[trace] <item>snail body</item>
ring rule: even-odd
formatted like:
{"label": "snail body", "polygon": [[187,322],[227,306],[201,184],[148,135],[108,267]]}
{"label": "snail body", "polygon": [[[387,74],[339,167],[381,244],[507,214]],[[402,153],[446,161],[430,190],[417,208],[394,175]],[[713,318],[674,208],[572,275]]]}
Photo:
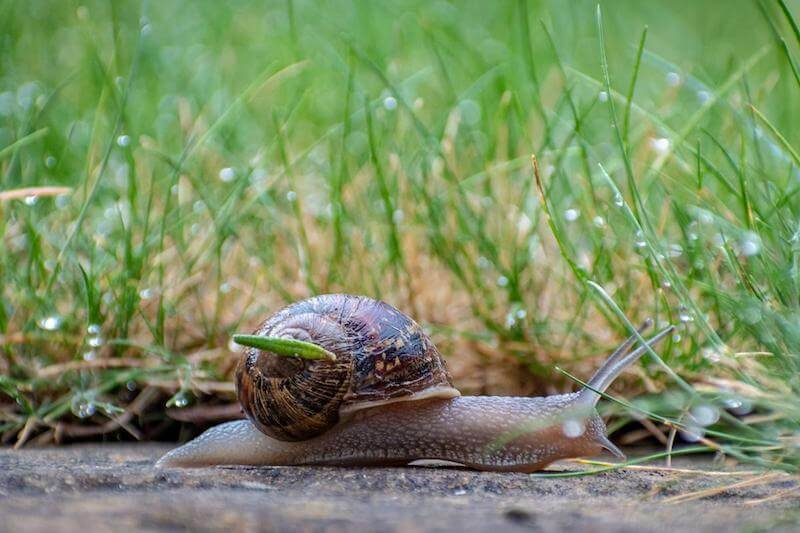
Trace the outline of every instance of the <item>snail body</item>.
{"label": "snail body", "polygon": [[[203,466],[219,464],[273,465],[403,465],[422,460],[444,461],[482,470],[533,472],[559,459],[595,455],[604,450],[625,457],[607,438],[605,425],[595,409],[600,394],[628,366],[648,350],[644,345],[629,353],[638,335],[631,337],[618,348],[579,392],[541,397],[460,396],[436,347],[413,320],[389,305],[363,296],[325,295],[295,303],[272,316],[257,329],[254,340],[273,339],[270,350],[246,349],[237,371],[237,392],[248,419],[220,424],[159,459],[158,466]],[[306,344],[319,348],[320,358],[296,357]],[[671,332],[670,326],[647,342],[650,346]],[[287,351],[282,341],[297,342]]]}

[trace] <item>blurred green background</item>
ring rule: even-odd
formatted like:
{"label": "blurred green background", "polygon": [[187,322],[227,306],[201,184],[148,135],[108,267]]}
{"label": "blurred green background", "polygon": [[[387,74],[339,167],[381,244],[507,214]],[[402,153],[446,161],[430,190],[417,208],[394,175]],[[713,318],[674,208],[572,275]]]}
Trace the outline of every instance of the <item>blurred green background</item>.
{"label": "blurred green background", "polygon": [[[5,443],[46,442],[98,437],[174,438],[178,420],[202,424],[228,413],[237,348],[228,339],[235,331],[248,331],[284,304],[316,293],[345,292],[381,297],[421,321],[446,356],[456,382],[466,394],[548,394],[575,386],[554,365],[585,378],[632,325],[650,316],[679,325],[678,334],[613,388],[636,399],[638,411],[605,401],[621,427],[629,418],[653,417],[652,436],[669,444],[677,434],[743,459],[795,469],[800,441],[800,292],[799,107],[797,2],[751,1],[711,2],[305,2],[0,2],[0,434]],[[530,158],[535,153],[541,173],[537,184]]]}

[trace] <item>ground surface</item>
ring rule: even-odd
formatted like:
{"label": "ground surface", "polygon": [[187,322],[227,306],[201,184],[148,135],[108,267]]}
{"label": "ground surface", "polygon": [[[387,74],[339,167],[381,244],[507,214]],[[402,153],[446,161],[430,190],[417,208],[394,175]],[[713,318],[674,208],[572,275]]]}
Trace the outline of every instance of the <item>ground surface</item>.
{"label": "ground surface", "polygon": [[[231,467],[189,470],[153,468],[153,461],[168,448],[160,445],[95,445],[16,451],[0,448],[0,531],[99,531],[115,529],[176,530],[399,530],[408,531],[437,530],[634,531],[795,529],[800,523],[800,499],[796,490],[798,479],[787,476],[740,473],[733,475],[705,475],[657,471],[627,470],[573,478],[539,478],[521,474],[472,472],[458,469],[411,467],[407,468]],[[671,504],[671,497],[739,482],[741,486],[709,497]],[[694,469],[710,467],[694,460],[675,465]],[[560,469],[584,468],[571,463],[559,465]]]}

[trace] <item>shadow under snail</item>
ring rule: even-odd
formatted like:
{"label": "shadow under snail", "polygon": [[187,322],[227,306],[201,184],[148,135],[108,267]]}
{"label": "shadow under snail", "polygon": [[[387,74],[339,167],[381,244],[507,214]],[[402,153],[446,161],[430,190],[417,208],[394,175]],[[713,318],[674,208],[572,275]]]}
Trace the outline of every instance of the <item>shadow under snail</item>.
{"label": "shadow under snail", "polygon": [[[292,304],[270,317],[251,336],[234,336],[236,342],[247,346],[236,372],[237,395],[248,419],[220,424],[159,459],[157,466],[262,465],[403,465],[422,460],[444,461],[482,470],[532,472],[560,459],[596,455],[604,449],[624,459],[624,455],[606,436],[606,426],[594,408],[601,394],[621,372],[648,349],[647,345],[630,352],[638,335],[628,338],[606,361],[579,392],[539,397],[462,396],[453,384],[440,354],[418,324],[391,305],[367,297],[336,294],[315,297]],[[646,342],[650,347],[672,331],[671,325]],[[648,320],[639,332],[652,324]]]}

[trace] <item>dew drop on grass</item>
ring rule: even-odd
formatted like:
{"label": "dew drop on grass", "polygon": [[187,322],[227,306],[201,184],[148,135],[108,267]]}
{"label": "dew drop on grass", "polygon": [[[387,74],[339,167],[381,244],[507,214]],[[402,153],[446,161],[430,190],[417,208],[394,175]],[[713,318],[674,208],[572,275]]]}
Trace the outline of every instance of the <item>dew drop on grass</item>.
{"label": "dew drop on grass", "polygon": [[732,397],[724,400],[723,402],[726,408],[733,414],[739,416],[743,416],[752,412],[752,402],[746,398],[740,397]]}
{"label": "dew drop on grass", "polygon": [[683,429],[679,432],[682,439],[686,442],[694,443],[700,441],[705,435],[705,430],[701,427],[694,425],[689,424]]}
{"label": "dew drop on grass", "polygon": [[219,172],[219,176],[220,180],[227,183],[233,181],[235,177],[235,170],[230,167],[223,167]]}
{"label": "dew drop on grass", "polygon": [[697,97],[701,104],[704,104],[710,100],[712,96],[710,92],[705,90],[701,90],[697,92]]}
{"label": "dew drop on grass", "polygon": [[668,245],[667,250],[667,255],[672,258],[680,257],[683,252],[683,248],[678,244],[674,243]]}
{"label": "dew drop on grass", "polygon": [[711,347],[707,347],[702,350],[702,354],[703,358],[709,361],[714,363],[719,362],[722,358],[720,352]]}
{"label": "dew drop on grass", "polygon": [[90,324],[87,328],[87,333],[91,335],[97,335],[99,334],[101,330],[101,326],[98,324]]}
{"label": "dew drop on grass", "polygon": [[497,285],[501,287],[505,287],[508,285],[509,281],[507,277],[502,275],[497,278]]}
{"label": "dew drop on grass", "polygon": [[693,321],[694,319],[692,315],[687,311],[684,310],[679,313],[678,318],[680,322],[684,323],[688,323]]}
{"label": "dew drop on grass", "polygon": [[465,99],[459,103],[458,107],[463,119],[464,123],[468,125],[474,125],[478,123],[481,117],[481,107],[475,100],[469,99]]}
{"label": "dew drop on grass", "polygon": [[63,322],[61,317],[54,315],[39,320],[38,324],[41,329],[48,331],[54,331],[59,330]]}
{"label": "dew drop on grass", "polygon": [[104,344],[104,340],[102,336],[96,335],[98,336],[93,336],[88,338],[87,341],[87,345],[93,348],[97,348],[102,346]]}
{"label": "dew drop on grass", "polygon": [[624,203],[624,201],[623,196],[618,191],[614,196],[614,204],[618,207],[623,207]]}
{"label": "dew drop on grass", "polygon": [[661,137],[663,138],[656,138],[651,140],[651,145],[654,150],[660,154],[664,154],[668,152],[670,147],[670,139]]}
{"label": "dew drop on grass", "polygon": [[740,248],[742,255],[748,257],[756,255],[760,252],[761,246],[761,242],[759,236],[752,232],[747,232],[740,241]]}
{"label": "dew drop on grass", "polygon": [[36,205],[38,201],[38,197],[34,195],[28,195],[30,196],[25,196],[23,200],[24,204],[28,206],[32,206]]}
{"label": "dew drop on grass", "polygon": [[177,393],[174,397],[172,404],[176,407],[181,408],[188,406],[189,400],[188,395],[182,391]]}
{"label": "dew drop on grass", "polygon": [[605,227],[606,223],[605,219],[602,216],[598,215],[593,218],[593,222],[594,224],[597,228],[601,228]]}
{"label": "dew drop on grass", "polygon": [[679,74],[675,72],[669,72],[666,76],[666,80],[667,84],[671,87],[677,87],[681,82],[681,78]]}
{"label": "dew drop on grass", "polygon": [[392,220],[395,225],[399,225],[403,223],[404,217],[404,213],[402,209],[396,209],[392,214]]}
{"label": "dew drop on grass", "polygon": [[125,134],[122,134],[118,136],[116,141],[118,146],[122,147],[124,148],[129,146],[131,140],[129,136]]}
{"label": "dew drop on grass", "polygon": [[389,111],[392,111],[396,109],[398,104],[396,98],[392,96],[388,96],[384,98],[383,103],[384,108]]}
{"label": "dew drop on grass", "polygon": [[711,426],[719,420],[720,414],[719,409],[713,405],[705,404],[695,406],[691,409],[690,413],[695,423],[703,427]]}
{"label": "dew drop on grass", "polygon": [[46,167],[47,168],[51,169],[55,167],[57,161],[56,158],[51,155],[50,155],[45,158],[45,159],[44,163]]}
{"label": "dew drop on grass", "polygon": [[79,418],[84,419],[90,417],[95,414],[96,410],[95,404],[92,398],[82,394],[78,394],[73,397],[71,403],[71,410],[73,414]]}
{"label": "dew drop on grass", "polygon": [[603,103],[608,101],[608,93],[605,91],[600,91],[599,95],[598,97],[600,102],[604,102]]}
{"label": "dew drop on grass", "polygon": [[562,431],[566,437],[571,438],[576,438],[580,436],[584,433],[585,429],[585,425],[582,421],[571,419],[567,419],[562,424]]}
{"label": "dew drop on grass", "polygon": [[570,222],[574,221],[578,219],[580,215],[580,211],[578,209],[572,208],[568,208],[570,209],[565,210],[564,215],[565,220],[569,222]]}
{"label": "dew drop on grass", "polygon": [[135,391],[137,389],[137,385],[135,381],[131,380],[126,383],[126,389],[131,392]]}
{"label": "dew drop on grass", "polygon": [[286,197],[287,201],[292,202],[294,202],[296,200],[297,196],[295,191],[294,191],[291,190],[286,193]]}
{"label": "dew drop on grass", "polygon": [[638,230],[635,235],[634,248],[641,251],[647,246],[646,240],[645,242],[644,237],[642,230]]}
{"label": "dew drop on grass", "polygon": [[139,296],[141,300],[146,300],[150,299],[153,295],[153,293],[152,289],[148,288],[144,288],[139,291]]}
{"label": "dew drop on grass", "polygon": [[491,267],[491,263],[487,257],[483,256],[479,256],[477,260],[477,265],[480,269],[484,270],[487,269]]}
{"label": "dew drop on grass", "polygon": [[224,294],[230,293],[230,292],[232,288],[231,284],[228,282],[223,282],[220,286],[220,292]]}
{"label": "dew drop on grass", "polygon": [[87,351],[82,354],[82,357],[84,361],[90,361],[95,359],[97,354],[95,350],[93,349]]}
{"label": "dew drop on grass", "polygon": [[677,342],[676,343],[681,341],[682,337],[679,333],[675,333],[672,337],[673,342]]}

